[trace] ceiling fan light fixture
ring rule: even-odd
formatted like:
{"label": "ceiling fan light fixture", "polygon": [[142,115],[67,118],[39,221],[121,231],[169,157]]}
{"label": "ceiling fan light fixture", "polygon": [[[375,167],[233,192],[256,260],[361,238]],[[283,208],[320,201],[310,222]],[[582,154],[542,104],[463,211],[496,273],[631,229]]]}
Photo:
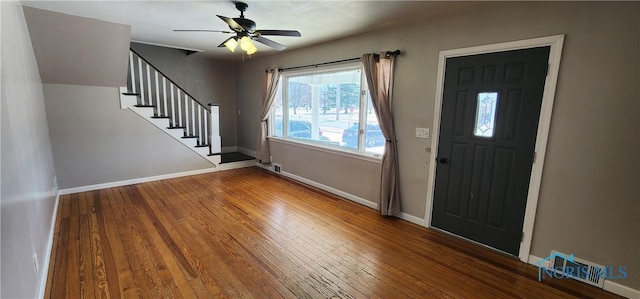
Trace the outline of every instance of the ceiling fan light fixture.
{"label": "ceiling fan light fixture", "polygon": [[247,51],[251,49],[251,48],[255,48],[255,46],[247,36],[243,36],[240,40],[240,47],[242,50]]}
{"label": "ceiling fan light fixture", "polygon": [[232,52],[234,52],[237,47],[238,43],[235,38],[231,38],[223,44]]}
{"label": "ceiling fan light fixture", "polygon": [[253,53],[257,52],[257,47],[256,49],[255,45],[252,44],[251,46],[252,47],[247,50],[246,51],[247,54],[250,55],[255,54]]}

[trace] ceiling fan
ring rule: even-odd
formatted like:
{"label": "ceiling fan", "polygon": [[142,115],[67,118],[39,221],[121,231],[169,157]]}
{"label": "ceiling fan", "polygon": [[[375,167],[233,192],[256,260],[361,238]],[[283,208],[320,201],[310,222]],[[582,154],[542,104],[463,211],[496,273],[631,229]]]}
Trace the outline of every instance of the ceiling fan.
{"label": "ceiling fan", "polygon": [[252,20],[244,17],[244,13],[248,7],[247,3],[239,2],[234,2],[236,7],[240,12],[239,18],[232,18],[216,15],[227,24],[232,31],[210,30],[186,29],[177,29],[172,31],[179,32],[210,32],[235,33],[236,35],[225,40],[217,47],[226,47],[233,53],[239,44],[240,48],[250,55],[256,52],[257,49],[250,40],[253,40],[280,51],[286,49],[285,46],[262,36],[284,36],[301,37],[300,32],[295,30],[256,30],[256,23]]}

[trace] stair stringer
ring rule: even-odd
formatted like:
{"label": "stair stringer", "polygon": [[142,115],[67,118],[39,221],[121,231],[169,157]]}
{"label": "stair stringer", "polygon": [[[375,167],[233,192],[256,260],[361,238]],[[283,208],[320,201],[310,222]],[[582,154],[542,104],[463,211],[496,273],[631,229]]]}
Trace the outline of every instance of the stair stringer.
{"label": "stair stringer", "polygon": [[197,143],[196,138],[183,138],[183,129],[169,129],[170,124],[168,118],[151,118],[154,116],[152,107],[136,107],[137,100],[137,96],[133,95],[126,95],[127,89],[126,87],[120,87],[120,101],[121,109],[127,109],[132,111],[158,128],[174,139],[198,154],[208,161],[217,169],[221,162],[221,155],[209,155],[209,147],[196,147]]}

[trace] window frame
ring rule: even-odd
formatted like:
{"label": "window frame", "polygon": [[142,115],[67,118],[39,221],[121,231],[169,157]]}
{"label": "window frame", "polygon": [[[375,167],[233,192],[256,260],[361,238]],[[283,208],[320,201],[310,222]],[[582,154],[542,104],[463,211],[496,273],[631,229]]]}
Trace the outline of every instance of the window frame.
{"label": "window frame", "polygon": [[[373,161],[381,161],[382,154],[369,151],[366,150],[367,107],[370,97],[367,80],[364,70],[364,66],[361,61],[356,61],[327,66],[317,66],[313,69],[304,69],[281,72],[278,85],[281,90],[282,103],[282,136],[275,136],[276,100],[272,105],[269,115],[269,119],[268,138],[285,141],[285,143],[297,144],[327,152],[334,152],[344,155],[353,155]],[[359,128],[356,148],[341,145],[337,145],[311,139],[307,140],[288,136],[289,126],[288,127],[290,109],[288,100],[288,78],[297,77],[308,75],[331,73],[350,70],[360,70],[360,87],[358,107],[358,124]]]}

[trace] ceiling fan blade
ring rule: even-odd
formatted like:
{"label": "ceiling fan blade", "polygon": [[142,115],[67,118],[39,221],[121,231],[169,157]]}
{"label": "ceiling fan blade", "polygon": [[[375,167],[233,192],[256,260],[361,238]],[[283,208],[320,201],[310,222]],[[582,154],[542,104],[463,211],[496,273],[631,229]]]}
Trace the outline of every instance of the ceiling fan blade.
{"label": "ceiling fan blade", "polygon": [[211,32],[228,33],[233,33],[229,31],[217,30],[209,30],[191,29],[175,29],[172,31],[177,32]]}
{"label": "ceiling fan blade", "polygon": [[220,15],[217,15],[217,16],[229,25],[230,29],[231,29],[237,32],[241,32],[245,30],[245,29],[232,18],[225,17]]}
{"label": "ceiling fan blade", "polygon": [[300,37],[301,35],[300,31],[294,30],[256,30],[255,33],[257,33],[261,35],[283,36],[287,36]]}
{"label": "ceiling fan blade", "polygon": [[237,37],[231,37],[227,39],[222,42],[218,47],[226,47],[225,44],[226,42],[232,39],[234,39]]}
{"label": "ceiling fan blade", "polygon": [[253,37],[254,40],[258,42],[262,43],[277,50],[282,50],[286,49],[286,46],[283,45],[269,39],[259,36],[255,37]]}

